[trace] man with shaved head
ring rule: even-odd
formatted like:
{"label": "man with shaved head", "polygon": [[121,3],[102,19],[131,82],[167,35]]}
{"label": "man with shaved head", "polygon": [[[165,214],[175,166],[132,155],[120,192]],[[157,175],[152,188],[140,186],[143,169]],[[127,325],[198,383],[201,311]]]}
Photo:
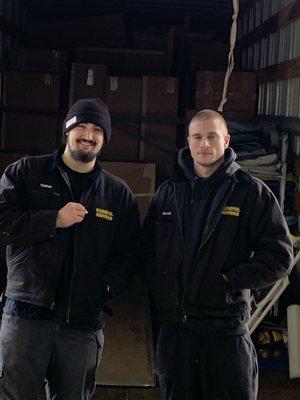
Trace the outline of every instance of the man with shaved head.
{"label": "man with shaved head", "polygon": [[204,110],[196,113],[189,124],[188,137],[188,146],[180,151],[178,156],[179,172],[159,187],[152,201],[143,229],[143,252],[145,260],[145,276],[156,306],[161,325],[156,348],[157,372],[164,400],[256,400],[258,388],[258,371],[256,354],[246,325],[250,314],[250,291],[268,286],[289,273],[293,255],[288,228],[276,199],[263,182],[246,174],[235,161],[236,155],[229,146],[230,138],[224,118],[214,110]]}

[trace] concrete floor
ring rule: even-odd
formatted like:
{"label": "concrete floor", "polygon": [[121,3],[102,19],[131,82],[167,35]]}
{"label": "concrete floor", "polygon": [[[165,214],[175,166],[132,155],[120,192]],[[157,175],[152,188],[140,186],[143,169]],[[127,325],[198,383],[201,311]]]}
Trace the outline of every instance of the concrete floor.
{"label": "concrete floor", "polygon": [[[290,380],[287,372],[275,371],[269,371],[265,370],[260,372],[260,383],[258,400],[300,400],[300,379],[296,380]],[[159,388],[142,388],[98,387],[92,400],[162,400],[160,395]]]}
{"label": "concrete floor", "polygon": [[300,400],[300,379],[292,380],[289,379],[288,372],[264,370],[260,372],[259,398],[258,400]]}
{"label": "concrete floor", "polygon": [[97,387],[96,392],[92,400],[161,400],[159,388],[135,388],[113,387]]}
{"label": "concrete floor", "polygon": [[[258,400],[300,400],[300,379],[294,380],[290,380],[287,372],[275,371],[269,371],[265,370],[260,372],[260,384]],[[160,394],[159,388],[139,388],[117,387],[98,386],[92,400],[162,400]],[[45,400],[45,397],[42,396],[40,400]]]}

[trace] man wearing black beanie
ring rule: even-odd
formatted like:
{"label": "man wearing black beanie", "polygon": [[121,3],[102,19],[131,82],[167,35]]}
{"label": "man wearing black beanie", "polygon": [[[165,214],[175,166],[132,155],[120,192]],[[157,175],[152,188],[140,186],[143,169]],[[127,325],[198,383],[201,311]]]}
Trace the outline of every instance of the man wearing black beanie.
{"label": "man wearing black beanie", "polygon": [[95,372],[101,356],[104,340],[102,331],[103,323],[102,315],[106,299],[118,295],[127,285],[137,263],[139,228],[139,216],[136,202],[128,186],[120,179],[108,173],[98,165],[97,160],[103,145],[109,142],[111,134],[111,122],[108,110],[102,99],[81,99],[70,108],[63,125],[63,142],[66,146],[50,155],[27,157],[10,165],[3,174],[0,185],[0,244],[7,246],[8,279],[5,292],[6,300],[0,334],[0,400],[37,400],[45,378],[47,399],[80,400],[90,400],[95,388]]}

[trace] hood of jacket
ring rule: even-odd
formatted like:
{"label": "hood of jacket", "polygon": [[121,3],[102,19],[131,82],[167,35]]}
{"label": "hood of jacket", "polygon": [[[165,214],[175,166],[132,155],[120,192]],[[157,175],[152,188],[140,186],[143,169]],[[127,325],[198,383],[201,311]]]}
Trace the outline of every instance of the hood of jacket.
{"label": "hood of jacket", "polygon": [[[218,181],[222,181],[231,176],[241,168],[235,161],[236,155],[232,148],[228,147],[225,151],[223,163],[217,168],[212,175],[205,179],[207,183],[213,183]],[[196,173],[194,169],[194,163],[188,146],[179,151],[178,156],[178,163],[186,178],[192,182],[199,177]]]}

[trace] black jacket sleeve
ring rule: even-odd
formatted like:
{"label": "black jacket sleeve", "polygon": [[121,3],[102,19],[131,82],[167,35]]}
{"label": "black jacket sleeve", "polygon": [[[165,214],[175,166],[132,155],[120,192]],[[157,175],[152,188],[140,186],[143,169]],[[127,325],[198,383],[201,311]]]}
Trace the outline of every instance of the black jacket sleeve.
{"label": "black jacket sleeve", "polygon": [[293,258],[293,249],[288,227],[278,203],[272,192],[262,182],[257,188],[257,194],[253,206],[253,210],[251,218],[249,222],[249,239],[252,249],[252,256],[249,260],[238,265],[235,268],[223,275],[225,279],[234,290],[245,289],[257,289],[265,287],[288,275],[291,269]]}
{"label": "black jacket sleeve", "polygon": [[106,266],[104,276],[109,289],[110,297],[114,297],[121,293],[123,289],[125,289],[136,270],[138,265],[138,254],[140,246],[140,221],[137,203],[130,190],[126,188],[122,201],[122,208],[120,218],[115,232],[113,241]]}
{"label": "black jacket sleeve", "polygon": [[22,159],[8,166],[1,178],[0,185],[0,245],[24,245],[28,246],[56,236],[56,225],[57,210],[44,210],[28,209],[26,194],[26,180],[30,179],[29,169],[26,165],[26,159]]}

